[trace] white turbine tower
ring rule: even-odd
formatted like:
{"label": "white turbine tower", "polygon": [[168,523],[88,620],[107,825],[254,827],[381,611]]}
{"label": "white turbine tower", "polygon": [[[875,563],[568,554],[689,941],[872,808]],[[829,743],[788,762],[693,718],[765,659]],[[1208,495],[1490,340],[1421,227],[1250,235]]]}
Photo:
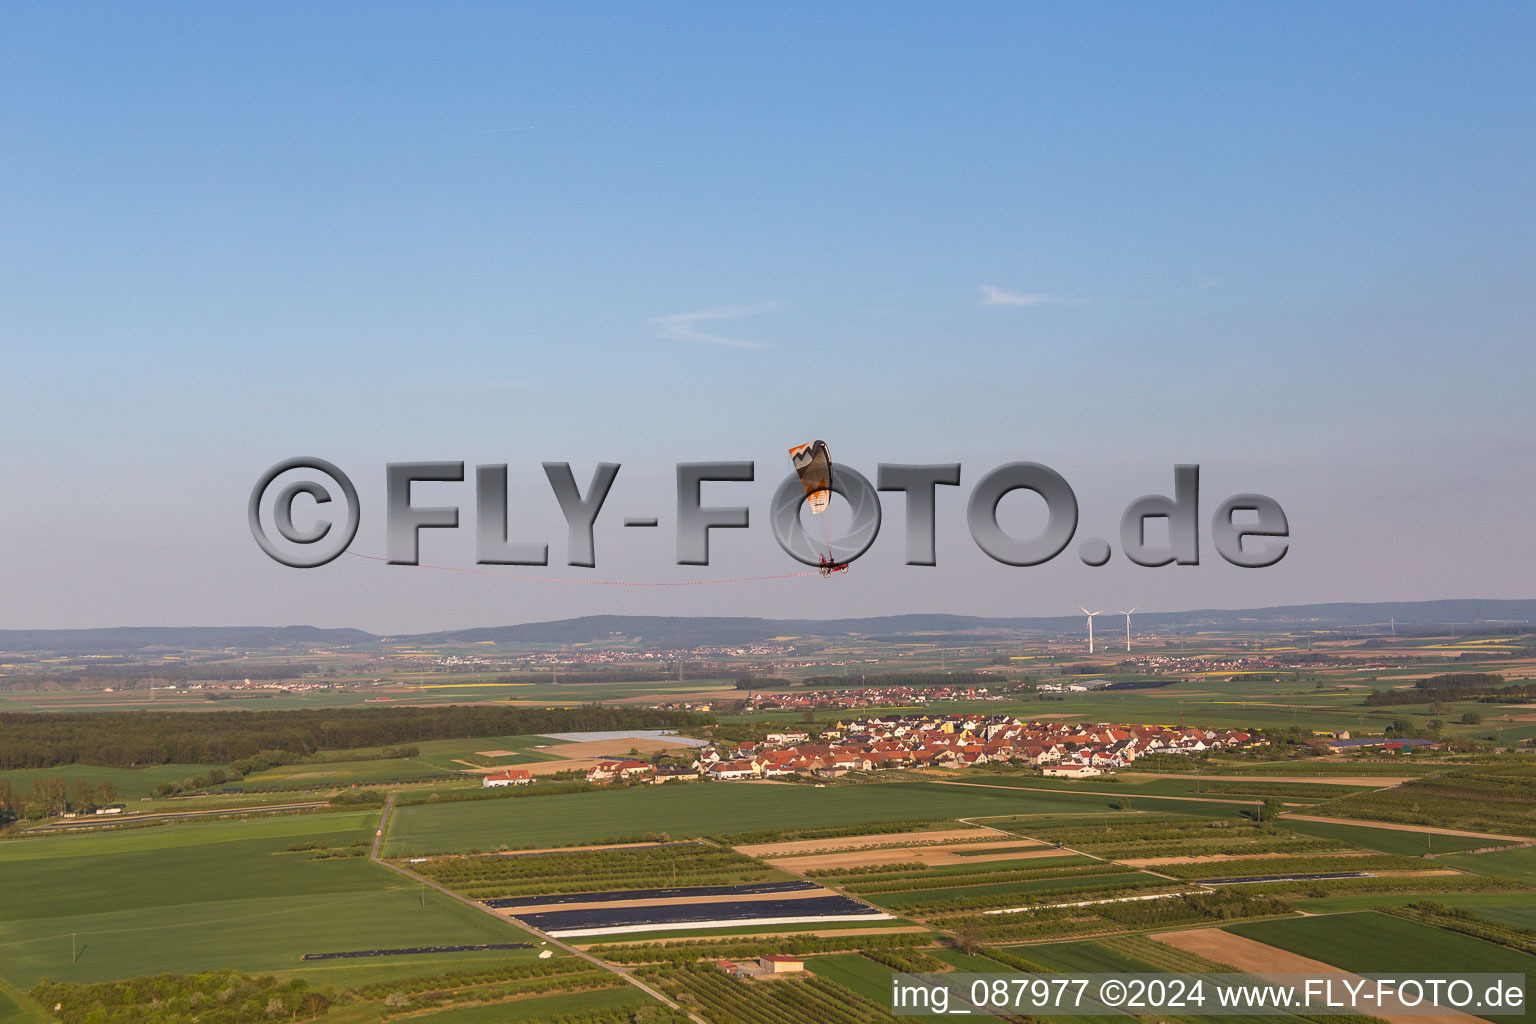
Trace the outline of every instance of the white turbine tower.
{"label": "white turbine tower", "polygon": [[1093,622],[1094,616],[1102,613],[1102,610],[1094,611],[1089,611],[1086,607],[1080,606],[1080,610],[1087,616],[1088,636],[1089,647],[1088,648],[1088,654],[1094,653],[1094,645]]}
{"label": "white turbine tower", "polygon": [[1140,606],[1134,606],[1129,610],[1118,610],[1118,613],[1126,615],[1126,650],[1128,653],[1131,649],[1131,614]]}

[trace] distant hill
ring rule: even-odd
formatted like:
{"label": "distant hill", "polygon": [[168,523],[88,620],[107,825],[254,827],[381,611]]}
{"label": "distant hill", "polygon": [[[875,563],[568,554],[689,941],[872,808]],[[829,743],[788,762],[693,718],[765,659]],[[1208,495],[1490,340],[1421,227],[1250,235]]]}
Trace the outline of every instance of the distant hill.
{"label": "distant hill", "polygon": [[[895,637],[944,634],[977,636],[1073,630],[1082,626],[1082,615],[1043,617],[981,617],[941,614],[907,614],[877,617],[832,619],[771,619],[751,617],[700,617],[600,615],[551,621],[395,636],[390,639],[426,644],[450,642],[543,643],[582,643],[622,637],[655,648],[751,644],[783,636],[844,637]],[[1384,628],[1393,619],[1400,632],[1452,627],[1465,633],[1536,624],[1536,600],[1456,599],[1416,602],[1340,603],[1296,605],[1254,609],[1206,609],[1172,612],[1137,612],[1136,626],[1166,630],[1240,631],[1262,629],[1340,630]],[[20,653],[46,651],[82,654],[128,654],[163,649],[276,649],[301,644],[348,645],[383,639],[361,630],[291,626],[287,627],[122,627],[110,629],[38,630],[0,630],[0,650]]]}
{"label": "distant hill", "polygon": [[[780,636],[907,636],[917,634],[1009,634],[1025,631],[1057,632],[1081,627],[1082,615],[1002,618],[935,614],[908,614],[878,617],[834,619],[772,619],[740,617],[591,616],[546,622],[450,631],[410,638],[419,642],[576,643],[619,637],[638,639],[655,648],[759,643]],[[1267,628],[1340,629],[1387,625],[1393,619],[1400,631],[1452,625],[1467,628],[1536,623],[1536,600],[1458,599],[1420,602],[1342,603],[1299,605],[1254,609],[1206,609],[1164,613],[1138,612],[1133,619],[1138,626],[1180,630],[1239,631]]]}
{"label": "distant hill", "polygon": [[619,637],[634,638],[656,647],[679,647],[762,642],[780,636],[833,636],[885,634],[988,632],[1015,632],[1023,620],[934,614],[911,614],[885,617],[837,619],[770,619],[747,617],[680,617],[599,615],[547,622],[451,631],[411,638],[418,641],[577,643]]}
{"label": "distant hill", "polygon": [[231,647],[252,650],[265,650],[309,643],[348,644],[375,640],[373,635],[358,629],[325,629],[309,626],[280,627],[127,627],[47,630],[0,630],[0,650],[14,652],[55,651],[78,654],[128,654],[160,649],[222,649]]}

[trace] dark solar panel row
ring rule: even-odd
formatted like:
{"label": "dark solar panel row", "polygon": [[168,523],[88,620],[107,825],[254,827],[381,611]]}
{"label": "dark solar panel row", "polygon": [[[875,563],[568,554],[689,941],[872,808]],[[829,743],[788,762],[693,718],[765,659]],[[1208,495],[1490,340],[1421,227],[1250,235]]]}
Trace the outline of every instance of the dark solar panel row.
{"label": "dark solar panel row", "polygon": [[823,897],[737,901],[651,906],[622,906],[546,912],[518,915],[518,919],[545,931],[597,928],[613,928],[678,923],[748,920],[762,918],[803,917],[830,917],[880,913],[876,909],[848,897],[836,894]]}
{"label": "dark solar panel row", "polygon": [[577,893],[565,893],[542,896],[498,898],[480,901],[485,905],[499,910],[525,906],[672,898],[712,896],[738,896],[803,891],[820,888],[817,883],[800,880],[736,885],[619,890]]}
{"label": "dark solar panel row", "polygon": [[535,948],[532,943],[502,943],[496,944],[461,945],[386,949],[303,954],[301,960],[323,960],[404,955]]}

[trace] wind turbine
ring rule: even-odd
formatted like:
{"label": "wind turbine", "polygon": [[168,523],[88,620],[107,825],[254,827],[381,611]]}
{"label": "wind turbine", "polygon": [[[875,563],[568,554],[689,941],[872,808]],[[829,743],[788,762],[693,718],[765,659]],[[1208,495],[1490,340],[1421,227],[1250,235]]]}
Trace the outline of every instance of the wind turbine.
{"label": "wind turbine", "polygon": [[1080,606],[1080,610],[1087,616],[1088,636],[1089,645],[1088,652],[1090,654],[1094,653],[1093,623],[1093,619],[1097,614],[1101,614],[1103,610],[1094,611],[1090,612],[1086,607]]}
{"label": "wind turbine", "polygon": [[1120,610],[1116,613],[1124,614],[1126,618],[1126,651],[1129,652],[1131,648],[1131,614],[1140,606],[1134,606],[1129,610]]}

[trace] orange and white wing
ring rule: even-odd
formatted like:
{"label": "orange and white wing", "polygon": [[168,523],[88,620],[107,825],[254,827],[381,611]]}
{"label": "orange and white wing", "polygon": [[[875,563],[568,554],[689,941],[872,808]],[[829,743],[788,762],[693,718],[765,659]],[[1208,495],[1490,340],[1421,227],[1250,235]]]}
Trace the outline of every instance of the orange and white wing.
{"label": "orange and white wing", "polygon": [[823,441],[817,440],[810,443],[799,445],[789,450],[791,460],[805,490],[806,498],[813,514],[820,514],[829,507],[831,495],[831,462],[829,450]]}

